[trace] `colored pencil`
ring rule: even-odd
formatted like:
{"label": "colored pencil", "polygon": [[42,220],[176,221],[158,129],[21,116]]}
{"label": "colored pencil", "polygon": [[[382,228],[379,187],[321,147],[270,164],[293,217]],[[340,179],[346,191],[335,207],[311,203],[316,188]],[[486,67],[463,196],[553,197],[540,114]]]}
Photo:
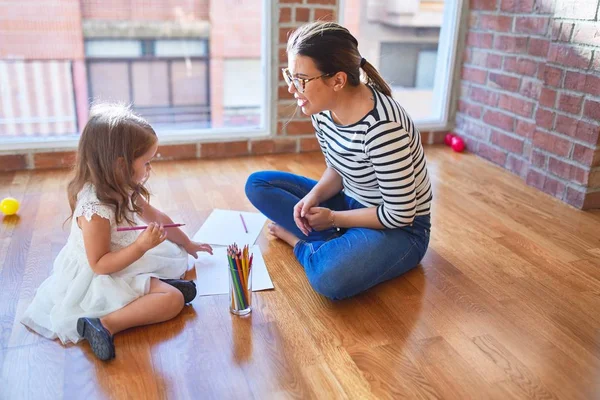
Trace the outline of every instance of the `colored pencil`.
{"label": "colored pencil", "polygon": [[250,233],[249,232],[246,225],[245,221],[242,214],[241,213],[239,214],[244,228],[246,234]]}
{"label": "colored pencil", "polygon": [[[121,227],[117,228],[117,231],[121,232],[123,231],[127,231],[144,230],[148,228],[148,226],[134,226],[130,227]],[[162,227],[167,228],[180,227],[186,225],[184,224],[166,224]]]}

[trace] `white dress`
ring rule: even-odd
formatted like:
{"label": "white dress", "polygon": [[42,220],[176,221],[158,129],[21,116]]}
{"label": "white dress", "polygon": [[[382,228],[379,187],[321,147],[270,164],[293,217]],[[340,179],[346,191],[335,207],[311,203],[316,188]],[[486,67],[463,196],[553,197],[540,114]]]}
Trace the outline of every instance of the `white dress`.
{"label": "white dress", "polygon": [[[94,187],[87,183],[78,195],[77,202],[71,225],[71,231],[66,244],[55,259],[52,274],[40,285],[32,302],[26,310],[21,322],[38,333],[50,339],[59,338],[63,344],[80,341],[76,328],[77,319],[81,317],[99,318],[119,309],[149,292],[151,277],[177,279],[184,275],[188,266],[188,254],[181,247],[167,240],[149,251],[139,259],[123,270],[109,275],[98,275],[93,272],[88,262],[85,250],[82,231],[77,224],[77,217],[84,216],[89,222],[94,214],[110,221],[111,231],[110,251],[116,251],[132,244],[142,231],[117,232],[114,208],[103,204],[98,200]],[[137,226],[145,224],[135,215],[134,220]],[[127,221],[122,221],[118,226],[128,226]]]}

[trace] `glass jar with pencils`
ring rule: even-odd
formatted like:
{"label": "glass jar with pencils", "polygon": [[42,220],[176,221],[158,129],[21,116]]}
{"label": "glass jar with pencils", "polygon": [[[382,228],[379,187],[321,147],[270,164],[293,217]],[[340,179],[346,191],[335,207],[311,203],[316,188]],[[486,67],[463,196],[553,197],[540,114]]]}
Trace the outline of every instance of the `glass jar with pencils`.
{"label": "glass jar with pencils", "polygon": [[236,315],[246,315],[250,313],[252,309],[252,261],[253,255],[249,254],[248,246],[244,246],[244,248],[240,250],[236,244],[228,246],[227,256],[228,254],[229,284],[229,292],[230,312]]}

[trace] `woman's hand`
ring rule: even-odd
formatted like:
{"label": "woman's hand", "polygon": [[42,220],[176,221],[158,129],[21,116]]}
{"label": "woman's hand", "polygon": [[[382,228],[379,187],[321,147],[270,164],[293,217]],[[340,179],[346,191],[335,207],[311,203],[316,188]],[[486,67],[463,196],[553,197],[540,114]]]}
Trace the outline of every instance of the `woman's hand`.
{"label": "woman's hand", "polygon": [[165,240],[166,240],[167,234],[163,226],[163,224],[159,224],[155,222],[151,222],[148,226],[138,237],[135,242],[144,253],[160,244]]}
{"label": "woman's hand", "polygon": [[333,211],[327,208],[319,207],[313,207],[306,215],[306,219],[309,224],[313,229],[317,231],[321,231],[329,229],[333,227]]}
{"label": "woman's hand", "polygon": [[212,247],[208,244],[195,242],[194,241],[190,241],[185,245],[183,246],[184,248],[187,252],[189,254],[196,259],[198,258],[197,252],[207,252],[212,255],[213,251]]}
{"label": "woman's hand", "polygon": [[308,236],[312,230],[311,225],[308,221],[306,216],[312,208],[318,206],[319,202],[317,196],[312,192],[310,192],[294,206],[293,213],[294,220],[297,226],[304,235]]}

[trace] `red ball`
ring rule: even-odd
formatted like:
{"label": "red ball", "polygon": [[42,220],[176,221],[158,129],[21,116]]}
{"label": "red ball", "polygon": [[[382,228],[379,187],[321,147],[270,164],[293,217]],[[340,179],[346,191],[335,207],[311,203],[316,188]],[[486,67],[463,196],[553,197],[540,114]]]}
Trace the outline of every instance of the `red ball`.
{"label": "red ball", "polygon": [[447,146],[451,146],[452,140],[452,139],[456,136],[451,133],[447,133],[449,134],[446,134],[444,141]]}
{"label": "red ball", "polygon": [[464,150],[465,146],[464,142],[460,137],[456,136],[454,136],[451,141],[451,145],[452,149],[456,152],[461,152]]}

